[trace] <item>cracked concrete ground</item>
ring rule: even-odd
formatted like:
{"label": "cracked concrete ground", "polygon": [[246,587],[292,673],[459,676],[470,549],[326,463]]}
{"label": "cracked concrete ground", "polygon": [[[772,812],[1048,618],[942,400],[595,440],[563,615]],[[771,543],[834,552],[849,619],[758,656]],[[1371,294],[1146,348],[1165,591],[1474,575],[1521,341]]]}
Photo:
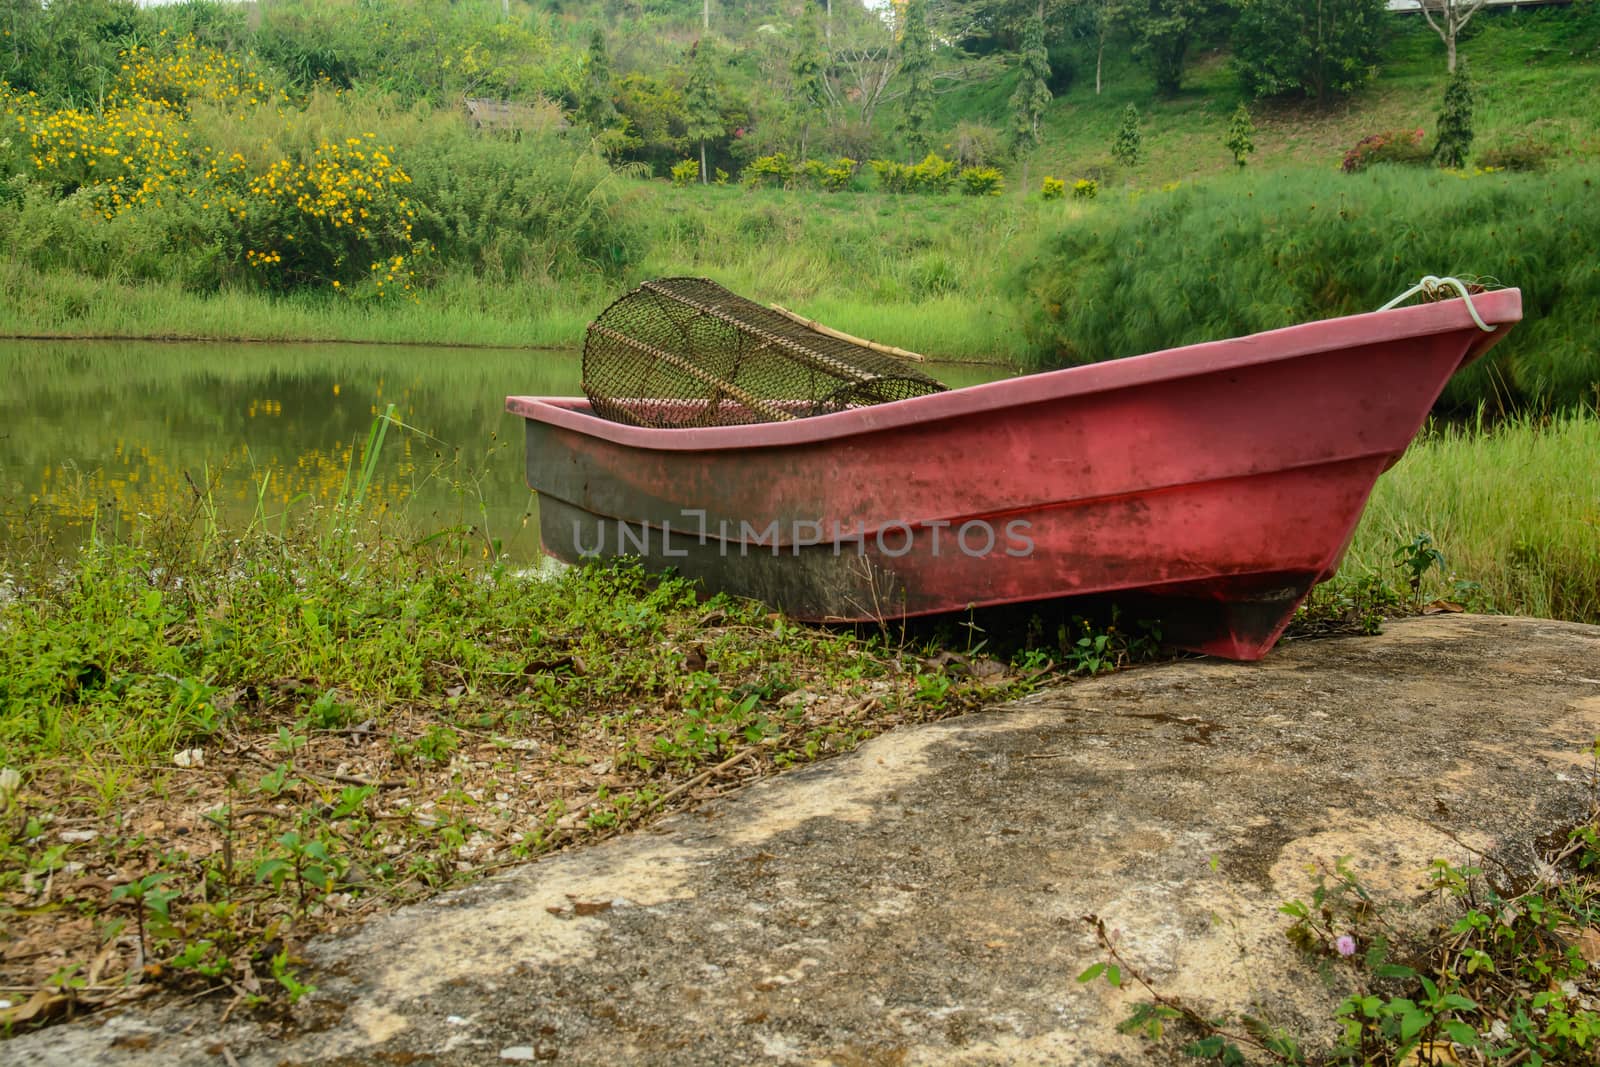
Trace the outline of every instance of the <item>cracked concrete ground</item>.
{"label": "cracked concrete ground", "polygon": [[0,1046],[8,1064],[481,1064],[526,1060],[578,1064],[1149,1063],[1147,1047],[1115,1030],[1133,995],[1075,977],[1099,956],[1086,914],[1120,930],[1120,950],[1168,991],[1210,1011],[1249,1010],[1319,1042],[1344,989],[1324,982],[1284,939],[1280,902],[1309,893],[1312,867],[1348,855],[1365,881],[1426,922],[1425,866],[1437,856],[1461,863],[1480,851],[1522,869],[1590,804],[1590,746],[1600,730],[1600,627],[1509,618],[1449,616],[1395,622],[1382,637],[1285,643],[1258,665],[1192,660],[1069,685],[987,713],[893,733],[829,763],[781,776],[634,835],[550,858],[312,945],[310,976],[320,990],[283,1020],[221,1019],[222,1003],[155,1004],[22,1037]]}

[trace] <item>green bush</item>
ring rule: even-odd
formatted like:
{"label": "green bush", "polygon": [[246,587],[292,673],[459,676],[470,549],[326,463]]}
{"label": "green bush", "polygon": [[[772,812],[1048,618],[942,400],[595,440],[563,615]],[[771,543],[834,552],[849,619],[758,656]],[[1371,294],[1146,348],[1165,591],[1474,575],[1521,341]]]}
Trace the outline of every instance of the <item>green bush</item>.
{"label": "green bush", "polygon": [[1450,78],[1444,96],[1442,109],[1438,117],[1436,141],[1433,153],[1434,160],[1441,167],[1458,169],[1464,166],[1474,137],[1472,116],[1473,108],[1473,95],[1468,62],[1463,58]]}
{"label": "green bush", "polygon": [[1003,150],[1001,134],[991,126],[968,121],[960,121],[951,134],[950,142],[946,147],[954,152],[956,162],[963,167],[991,165],[999,159]]}
{"label": "green bush", "polygon": [[923,192],[928,193],[948,191],[957,181],[956,164],[930,152],[919,164],[911,165],[885,160],[870,160],[869,164],[876,174],[881,188],[891,193]]}
{"label": "green bush", "polygon": [[1142,136],[1139,113],[1134,103],[1128,103],[1124,109],[1123,120],[1115,136],[1112,147],[1112,153],[1117,162],[1127,167],[1132,167],[1137,165],[1142,155]]}
{"label": "green bush", "polygon": [[463,130],[438,137],[408,153],[411,199],[417,204],[416,236],[433,244],[440,259],[467,264],[479,275],[490,278],[540,276],[570,277],[595,271],[610,274],[628,266],[638,253],[630,228],[618,209],[616,177],[604,160],[584,147],[554,138],[511,140],[474,138]]}
{"label": "green bush", "polygon": [[1247,92],[1257,96],[1295,95],[1321,102],[1356,91],[1373,77],[1382,51],[1385,31],[1392,18],[1385,10],[1384,0],[1326,0],[1312,5],[1299,0],[1254,0],[1241,6],[1233,34],[1233,63]]}
{"label": "green bush", "polygon": [[1600,383],[1600,194],[1600,167],[1589,165],[1536,176],[1400,172],[1383,167],[1354,179],[1334,174],[1284,174],[1260,179],[1244,174],[1145,196],[1127,211],[1096,212],[1045,238],[1013,280],[1014,291],[1033,309],[1029,330],[1039,365],[1081,364],[1377,309],[1426,273],[1488,277],[1523,288],[1525,318],[1489,356],[1456,376],[1444,394],[1444,407],[1594,404]]}
{"label": "green bush", "polygon": [[671,168],[671,179],[673,186],[684,187],[698,183],[700,179],[700,170],[699,161],[692,159],[684,159]]}
{"label": "green bush", "polygon": [[1558,151],[1554,145],[1534,134],[1524,134],[1488,148],[1477,156],[1476,165],[1481,168],[1522,172],[1543,171]]}
{"label": "green bush", "polygon": [[1064,180],[1050,176],[1046,176],[1042,179],[1041,195],[1044,200],[1052,200],[1064,198],[1066,187]]}
{"label": "green bush", "polygon": [[857,161],[848,157],[840,157],[827,164],[819,166],[818,181],[822,188],[834,192],[843,191],[851,187],[857,172]]}
{"label": "green bush", "polygon": [[877,159],[869,161],[869,165],[877,176],[880,188],[887,192],[902,193],[909,191],[914,167],[910,165],[888,160]]}
{"label": "green bush", "polygon": [[751,161],[743,171],[743,181],[749,188],[759,188],[771,185],[787,188],[793,185],[797,172],[796,166],[785,153],[780,152],[772,155],[759,157]]}
{"label": "green bush", "polygon": [[972,196],[997,196],[1002,193],[1004,186],[1003,174],[996,168],[990,167],[970,167],[960,171],[959,178],[962,194]]}
{"label": "green bush", "polygon": [[1084,200],[1093,199],[1099,194],[1099,182],[1092,178],[1077,179],[1072,188],[1073,199],[1080,199]]}
{"label": "green bush", "polygon": [[1242,102],[1237,107],[1231,118],[1223,143],[1233,157],[1236,166],[1243,168],[1247,163],[1249,155],[1255,151],[1254,138],[1255,129],[1253,121],[1246,106]]}

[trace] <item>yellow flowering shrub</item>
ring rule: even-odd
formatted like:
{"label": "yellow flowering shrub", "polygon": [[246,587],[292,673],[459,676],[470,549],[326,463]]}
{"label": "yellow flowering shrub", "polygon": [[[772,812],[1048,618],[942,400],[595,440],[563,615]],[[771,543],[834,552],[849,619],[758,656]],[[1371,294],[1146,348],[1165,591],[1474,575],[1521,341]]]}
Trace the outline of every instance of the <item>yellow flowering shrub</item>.
{"label": "yellow flowering shrub", "polygon": [[382,296],[414,292],[419,267],[431,249],[412,236],[416,210],[404,192],[412,180],[371,133],[323,142],[303,159],[283,155],[262,169],[252,168],[239,152],[225,153],[199,141],[190,106],[202,101],[235,118],[267,105],[282,109],[289,98],[257,69],[254,58],[229,56],[184,37],[122,52],[120,74],[101,109],[49,108],[33,94],[19,94],[0,83],[0,131],[16,142],[10,157],[28,178],[108,222],[131,212],[170,212],[182,201],[183,241],[211,243],[223,272],[212,285],[231,277],[282,290],[311,285],[354,296]]}
{"label": "yellow flowering shrub", "polygon": [[412,180],[370,133],[320,145],[307,163],[282,158],[223,198],[223,206],[245,246],[246,261],[270,289],[319,284],[345,293],[381,296],[414,291],[418,267],[431,249],[412,235],[417,211],[403,192]]}
{"label": "yellow flowering shrub", "polygon": [[140,47],[121,53],[121,72],[116,85],[115,93],[125,100],[158,102],[177,110],[185,110],[191,99],[214,101],[244,107],[287,102],[288,98],[280,86],[274,86],[251,54],[243,59],[200,45],[192,35],[163,42],[159,47]]}
{"label": "yellow flowering shrub", "polygon": [[33,178],[59,188],[65,196],[85,187],[92,189],[94,206],[107,217],[148,201],[152,202],[182,186],[191,169],[188,135],[181,116],[152,101],[137,101],[99,111],[41,108],[33,94],[17,97],[5,94],[0,114],[13,129]]}

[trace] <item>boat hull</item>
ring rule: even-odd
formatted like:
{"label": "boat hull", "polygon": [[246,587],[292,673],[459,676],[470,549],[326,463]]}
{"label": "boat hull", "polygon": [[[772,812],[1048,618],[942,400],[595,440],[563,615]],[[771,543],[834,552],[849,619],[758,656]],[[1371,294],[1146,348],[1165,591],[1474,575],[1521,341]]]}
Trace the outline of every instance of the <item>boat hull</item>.
{"label": "boat hull", "polygon": [[1377,477],[1403,453],[1452,373],[1488,348],[1520,314],[1520,293],[1505,290],[1476,297],[1477,310],[1496,331],[1480,331],[1460,300],[1314,323],[1244,338],[1043,374],[789,423],[687,430],[646,430],[595,419],[582,399],[508,397],[508,408],[526,418],[529,485],[539,493],[544,551],[569,562],[592,556],[632,556],[702,581],[707,589],[760,599],[799,618],[820,621],[870,621],[1061,597],[1114,596],[1162,619],[1164,637],[1179,646],[1244,660],[1266,653],[1312,585],[1334,574]]}

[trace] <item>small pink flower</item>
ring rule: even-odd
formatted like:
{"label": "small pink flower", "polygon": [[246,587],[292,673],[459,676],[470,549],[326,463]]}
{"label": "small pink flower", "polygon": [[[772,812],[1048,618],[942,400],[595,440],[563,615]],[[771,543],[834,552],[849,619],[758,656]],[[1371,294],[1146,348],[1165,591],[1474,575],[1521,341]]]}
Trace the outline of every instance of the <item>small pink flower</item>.
{"label": "small pink flower", "polygon": [[1354,955],[1357,946],[1354,937],[1348,935],[1341,935],[1335,939],[1334,946],[1339,955],[1346,957]]}

